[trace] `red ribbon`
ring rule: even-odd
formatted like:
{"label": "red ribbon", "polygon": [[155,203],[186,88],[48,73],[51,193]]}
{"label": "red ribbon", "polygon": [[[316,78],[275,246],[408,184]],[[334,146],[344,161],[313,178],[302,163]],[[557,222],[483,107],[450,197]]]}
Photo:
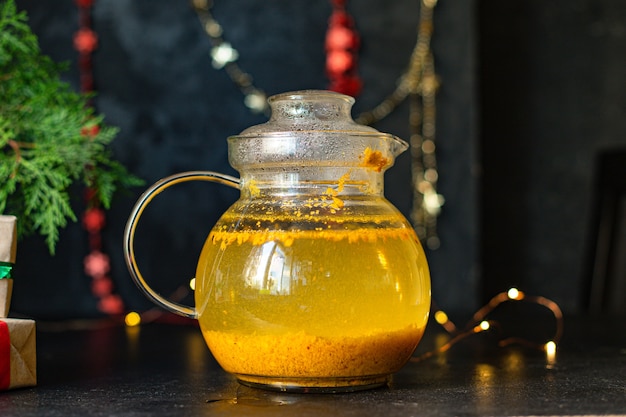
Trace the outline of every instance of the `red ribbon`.
{"label": "red ribbon", "polygon": [[8,326],[5,322],[0,320],[0,390],[5,390],[9,388],[10,384],[10,354],[11,350],[10,337]]}

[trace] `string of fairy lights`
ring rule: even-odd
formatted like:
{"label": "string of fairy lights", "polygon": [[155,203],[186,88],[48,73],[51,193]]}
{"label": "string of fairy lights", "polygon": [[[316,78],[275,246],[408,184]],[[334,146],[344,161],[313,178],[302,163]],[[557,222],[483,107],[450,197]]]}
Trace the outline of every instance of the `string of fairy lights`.
{"label": "string of fairy lights", "polygon": [[[438,247],[439,241],[436,232],[436,217],[444,200],[436,191],[437,174],[434,155],[435,95],[438,83],[434,70],[434,62],[430,44],[434,26],[432,18],[436,0],[422,0],[417,42],[408,70],[400,77],[397,89],[372,110],[361,114],[357,120],[364,124],[370,124],[383,118],[392,111],[407,97],[411,97],[411,145],[422,163],[413,173],[413,180],[421,198],[416,201],[419,205],[414,211],[412,220],[418,224],[416,229],[426,241],[427,246]],[[547,340],[530,340],[526,338],[511,336],[498,339],[497,344],[501,347],[517,344],[545,352],[548,364],[555,363],[557,347],[563,333],[563,315],[557,303],[544,297],[529,295],[515,288],[498,294],[474,313],[470,321],[461,327],[456,326],[446,312],[433,306],[430,317],[450,336],[446,342],[425,353],[412,357],[410,362],[420,362],[446,352],[461,341],[480,333],[489,332],[502,326],[490,316],[504,303],[524,303],[542,306],[552,314],[555,330],[553,336]],[[123,323],[130,328],[162,319],[167,313],[157,307],[140,313],[133,311],[123,314],[124,305],[120,297],[115,292],[109,273],[109,257],[102,252],[101,233],[105,225],[105,217],[101,208],[89,206],[84,215],[83,223],[89,235],[90,252],[85,259],[85,271],[92,279],[92,291],[99,300],[98,308],[117,324],[123,318]],[[245,104],[254,112],[266,112],[265,92],[253,85],[251,76],[238,67],[236,51],[222,39],[222,28],[210,12],[210,4],[205,0],[194,0],[193,4],[214,46],[213,53],[215,69],[225,68],[246,96]],[[79,54],[80,86],[83,92],[90,93],[95,90],[92,69],[92,55],[98,44],[98,38],[91,25],[91,13],[95,0],[76,0],[79,13],[79,28],[74,37],[74,46]],[[195,280],[191,280],[189,287],[182,286],[169,298],[179,302],[194,290]],[[224,53],[224,47],[230,50],[230,58],[221,65],[215,66],[216,54]],[[334,0],[334,13],[344,13],[345,1]],[[349,76],[360,82],[352,66]],[[185,318],[185,323],[196,322]],[[86,196],[89,203],[90,190]]]}
{"label": "string of fairy lights", "polygon": [[504,347],[516,344],[545,352],[548,365],[553,365],[556,360],[556,350],[563,334],[564,319],[562,311],[556,302],[541,296],[528,295],[516,288],[511,288],[507,291],[497,294],[489,302],[474,313],[470,321],[462,328],[457,327],[443,310],[435,309],[432,313],[433,319],[451,335],[450,340],[433,350],[412,358],[411,362],[419,362],[427,359],[437,354],[446,352],[454,345],[471,336],[496,329],[500,327],[497,321],[489,319],[489,315],[503,304],[511,302],[521,302],[538,305],[544,307],[551,312],[554,320],[555,331],[552,337],[547,340],[540,341],[514,336],[505,337],[498,340],[498,347]]}

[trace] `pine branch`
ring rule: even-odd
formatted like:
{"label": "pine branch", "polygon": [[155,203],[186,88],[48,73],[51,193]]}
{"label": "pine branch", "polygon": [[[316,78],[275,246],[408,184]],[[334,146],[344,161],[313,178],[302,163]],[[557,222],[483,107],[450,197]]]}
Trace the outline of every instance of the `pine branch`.
{"label": "pine branch", "polygon": [[105,125],[102,115],[96,115],[88,105],[88,96],[71,91],[71,87],[59,79],[63,67],[41,53],[36,37],[28,27],[26,13],[18,13],[13,0],[6,0],[0,7],[0,213],[13,214],[19,217],[18,232],[20,237],[36,233],[44,236],[49,249],[53,254],[59,238],[59,230],[67,225],[68,221],[76,221],[76,216],[71,207],[70,188],[76,181],[96,190],[94,203],[109,209],[113,195],[117,189],[140,185],[142,181],[128,174],[124,167],[114,160],[108,146],[117,134],[118,129]]}

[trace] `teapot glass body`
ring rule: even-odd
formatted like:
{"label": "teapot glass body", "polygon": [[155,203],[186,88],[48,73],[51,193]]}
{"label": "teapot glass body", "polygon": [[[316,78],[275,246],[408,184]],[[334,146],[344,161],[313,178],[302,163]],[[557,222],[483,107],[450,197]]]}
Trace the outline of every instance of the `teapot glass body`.
{"label": "teapot glass body", "polygon": [[229,139],[229,160],[242,176],[236,183],[241,192],[240,198],[220,218],[208,236],[201,253],[196,273],[194,317],[198,318],[205,341],[219,364],[244,384],[265,388],[296,391],[331,391],[354,390],[383,385],[408,361],[424,332],[430,307],[430,278],[425,254],[411,226],[404,217],[383,195],[383,171],[391,165],[396,154],[407,148],[398,138],[345,122],[353,99],[329,92],[297,92],[279,96],[270,101],[274,116],[267,124],[255,127]]}

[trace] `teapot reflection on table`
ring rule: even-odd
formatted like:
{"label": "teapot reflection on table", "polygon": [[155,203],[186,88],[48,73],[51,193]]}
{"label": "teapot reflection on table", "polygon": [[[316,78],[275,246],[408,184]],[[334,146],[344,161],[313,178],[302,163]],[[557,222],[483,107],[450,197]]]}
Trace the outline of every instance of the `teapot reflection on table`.
{"label": "teapot reflection on table", "polygon": [[[281,94],[269,98],[272,113],[269,121],[228,138],[229,163],[240,173],[240,179],[207,170],[178,173],[153,184],[139,199],[128,220],[124,238],[124,254],[132,279],[154,303],[172,312],[198,320],[204,339],[219,365],[245,385],[283,391],[308,392],[352,391],[382,386],[407,362],[424,333],[430,306],[430,277],[426,257],[410,223],[383,195],[383,173],[409,145],[396,137],[353,122],[350,113],[354,98],[329,91],[306,90]],[[134,253],[134,234],[142,212],[154,197],[172,185],[194,180],[212,181],[240,189],[240,198],[221,216],[206,239],[196,269],[195,308],[173,302],[156,293],[142,277]]]}

